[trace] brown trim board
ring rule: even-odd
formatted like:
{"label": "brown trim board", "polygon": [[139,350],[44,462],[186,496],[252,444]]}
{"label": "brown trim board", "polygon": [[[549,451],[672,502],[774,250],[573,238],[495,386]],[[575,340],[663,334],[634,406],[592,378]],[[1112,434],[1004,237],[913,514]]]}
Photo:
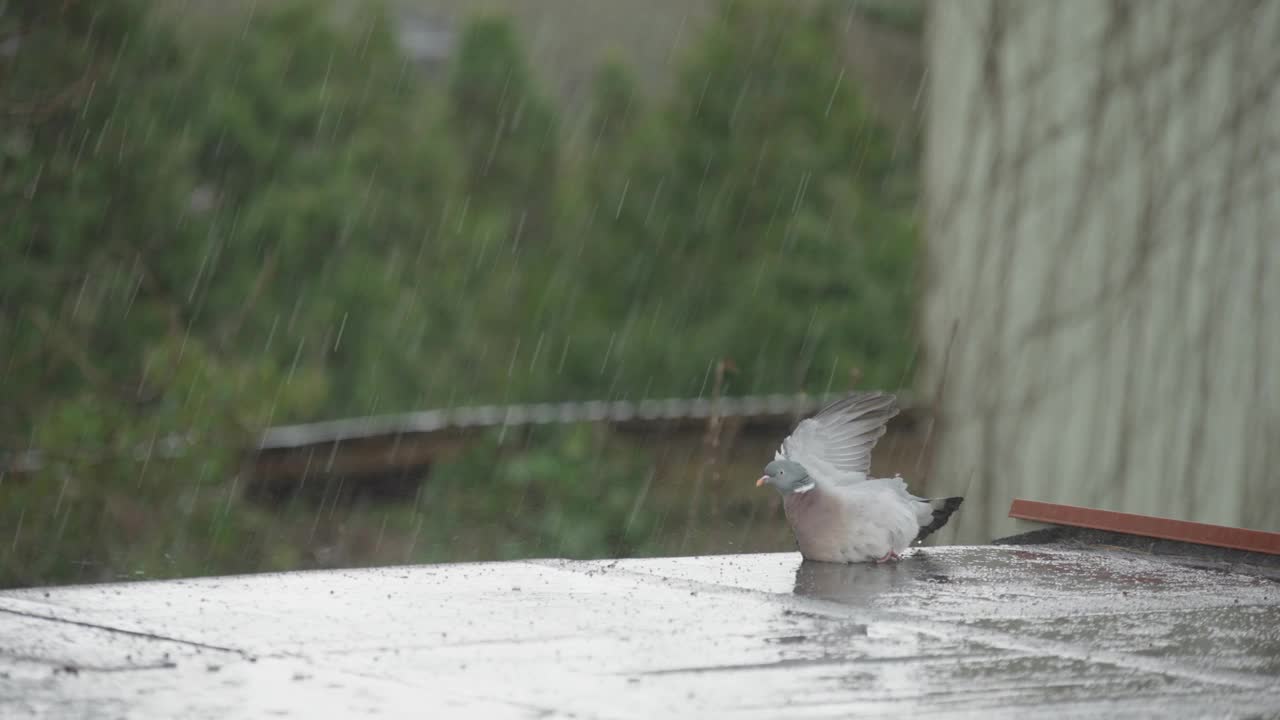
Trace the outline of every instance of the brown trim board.
{"label": "brown trim board", "polygon": [[1262,531],[1066,505],[1019,499],[1015,499],[1010,507],[1009,516],[1018,519],[1099,530],[1276,555],[1280,555],[1280,533]]}

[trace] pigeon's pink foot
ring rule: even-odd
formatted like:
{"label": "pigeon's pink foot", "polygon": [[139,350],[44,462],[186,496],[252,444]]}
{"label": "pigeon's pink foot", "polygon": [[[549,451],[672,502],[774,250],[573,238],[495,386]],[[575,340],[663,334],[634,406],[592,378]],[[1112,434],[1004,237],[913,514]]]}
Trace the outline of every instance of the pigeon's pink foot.
{"label": "pigeon's pink foot", "polygon": [[895,551],[890,551],[884,556],[876,560],[876,564],[881,564],[892,561],[896,561],[900,559],[900,557]]}

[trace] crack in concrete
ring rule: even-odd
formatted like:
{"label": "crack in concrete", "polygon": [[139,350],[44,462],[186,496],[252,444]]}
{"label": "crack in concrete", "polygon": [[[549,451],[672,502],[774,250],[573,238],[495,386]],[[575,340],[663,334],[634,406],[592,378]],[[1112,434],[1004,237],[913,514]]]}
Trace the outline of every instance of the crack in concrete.
{"label": "crack in concrete", "polygon": [[133,630],[87,621],[64,618],[6,607],[0,607],[0,612],[26,618],[93,629],[150,640],[168,642],[201,649],[234,654],[251,661],[256,660],[259,656],[242,649],[189,640],[143,631]]}

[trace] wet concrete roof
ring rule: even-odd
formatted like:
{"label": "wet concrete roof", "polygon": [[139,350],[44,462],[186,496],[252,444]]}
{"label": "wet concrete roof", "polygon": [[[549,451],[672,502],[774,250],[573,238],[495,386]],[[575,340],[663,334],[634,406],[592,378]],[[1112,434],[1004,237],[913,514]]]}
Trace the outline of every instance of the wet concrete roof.
{"label": "wet concrete roof", "polygon": [[1280,716],[1280,584],[1274,576],[1198,568],[1132,552],[1043,546],[924,548],[895,566],[842,566],[802,563],[795,553],[591,562],[547,561],[421,566],[24,590],[0,593],[0,717],[578,717],[582,718],[944,716],[1166,717]]}

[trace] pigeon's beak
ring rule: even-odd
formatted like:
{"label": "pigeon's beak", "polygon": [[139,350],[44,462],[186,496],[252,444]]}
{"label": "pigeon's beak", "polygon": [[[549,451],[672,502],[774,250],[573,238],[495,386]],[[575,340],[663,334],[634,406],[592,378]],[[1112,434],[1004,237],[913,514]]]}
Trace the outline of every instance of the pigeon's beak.
{"label": "pigeon's beak", "polygon": [[756,487],[760,487],[764,485],[768,481],[769,477],[767,475],[759,478],[755,483]]}

